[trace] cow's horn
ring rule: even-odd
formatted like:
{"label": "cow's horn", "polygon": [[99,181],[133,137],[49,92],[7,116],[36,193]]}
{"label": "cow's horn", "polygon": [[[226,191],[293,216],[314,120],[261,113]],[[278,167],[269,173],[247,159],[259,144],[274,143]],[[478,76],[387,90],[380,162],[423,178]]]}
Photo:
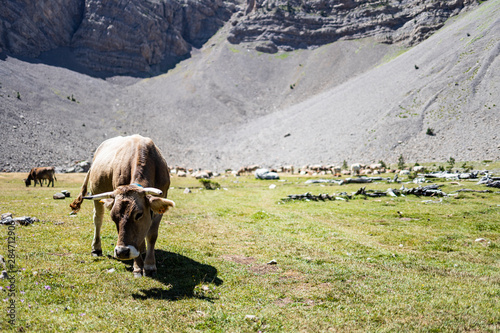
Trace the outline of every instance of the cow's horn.
{"label": "cow's horn", "polygon": [[164,193],[162,191],[156,188],[148,187],[149,188],[144,188],[144,191],[148,194],[159,196],[160,196]]}
{"label": "cow's horn", "polygon": [[82,197],[85,199],[93,200],[97,200],[104,199],[112,197],[112,196],[114,192],[107,192],[103,193],[94,195]]}

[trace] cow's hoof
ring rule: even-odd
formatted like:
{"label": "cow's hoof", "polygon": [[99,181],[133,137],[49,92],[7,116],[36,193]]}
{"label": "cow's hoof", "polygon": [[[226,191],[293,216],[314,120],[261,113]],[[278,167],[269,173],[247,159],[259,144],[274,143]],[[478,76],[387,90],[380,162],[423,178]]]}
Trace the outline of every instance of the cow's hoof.
{"label": "cow's hoof", "polygon": [[135,278],[139,278],[143,276],[142,271],[143,270],[138,270],[140,271],[134,271],[133,274]]}
{"label": "cow's hoof", "polygon": [[98,257],[103,255],[102,252],[102,250],[95,250],[91,252],[92,256],[94,257]]}
{"label": "cow's hoof", "polygon": [[144,275],[148,277],[152,277],[156,276],[156,270],[144,270]]}

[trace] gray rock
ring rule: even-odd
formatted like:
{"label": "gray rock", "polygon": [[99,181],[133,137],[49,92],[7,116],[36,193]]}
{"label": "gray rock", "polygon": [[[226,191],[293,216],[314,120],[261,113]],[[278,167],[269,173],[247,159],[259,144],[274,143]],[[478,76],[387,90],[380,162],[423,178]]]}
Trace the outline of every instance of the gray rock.
{"label": "gray rock", "polygon": [[83,162],[79,162],[75,167],[75,171],[74,172],[80,173],[84,173],[88,171],[90,168],[90,162],[86,161],[81,161]]}
{"label": "gray rock", "polygon": [[278,52],[278,47],[272,42],[262,42],[264,43],[259,43],[255,48],[257,51],[267,53],[273,54]]}
{"label": "gray rock", "polygon": [[55,193],[53,196],[53,199],[59,200],[60,199],[65,199],[66,197],[66,195],[62,193],[58,192],[59,193]]}
{"label": "gray rock", "polygon": [[14,223],[14,221],[12,217],[5,217],[7,218],[3,218],[0,220],[0,224],[7,225],[13,225]]}
{"label": "gray rock", "polygon": [[276,172],[272,172],[267,169],[258,169],[255,171],[255,175],[256,179],[269,180],[276,180],[280,178]]}
{"label": "gray rock", "polygon": [[37,218],[26,216],[16,218],[12,218],[12,216],[7,216],[9,217],[3,218],[0,220],[0,224],[5,225],[23,225],[23,226],[31,224],[39,221]]}

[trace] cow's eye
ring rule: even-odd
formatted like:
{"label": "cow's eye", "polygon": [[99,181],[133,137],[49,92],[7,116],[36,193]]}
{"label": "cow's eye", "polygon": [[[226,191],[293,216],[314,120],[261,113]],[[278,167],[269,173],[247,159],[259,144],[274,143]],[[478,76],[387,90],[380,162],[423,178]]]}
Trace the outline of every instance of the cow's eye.
{"label": "cow's eye", "polygon": [[143,217],[143,213],[141,212],[140,212],[136,214],[135,219],[136,220],[138,220],[142,218]]}

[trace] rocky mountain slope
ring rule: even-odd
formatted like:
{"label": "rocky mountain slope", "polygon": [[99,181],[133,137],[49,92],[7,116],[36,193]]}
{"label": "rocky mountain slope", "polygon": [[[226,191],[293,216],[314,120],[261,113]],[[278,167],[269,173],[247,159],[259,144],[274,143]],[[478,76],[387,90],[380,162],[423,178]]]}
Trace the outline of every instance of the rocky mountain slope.
{"label": "rocky mountain slope", "polygon": [[[190,56],[164,74],[142,80],[137,73],[133,76],[113,76],[109,72],[115,66],[100,57],[92,72],[71,45],[43,53],[37,58],[13,55],[12,51],[0,53],[0,170],[25,171],[36,165],[68,166],[79,160],[89,159],[99,143],[112,136],[139,133],[153,138],[163,151],[169,164],[218,169],[256,163],[268,166],[289,163],[297,164],[386,161],[395,163],[401,154],[409,161],[443,161],[451,157],[461,160],[500,159],[498,132],[500,122],[499,102],[500,0],[490,0],[472,11],[455,16],[436,33],[418,45],[408,48],[412,41],[393,43],[381,42],[379,35],[357,39],[342,38],[332,43],[283,51],[292,45],[276,43],[274,38],[260,38],[229,42],[244,21],[260,17],[262,8],[252,8],[245,14],[246,5],[233,2],[235,14],[211,37],[205,36],[198,41],[208,40],[200,47],[195,47],[194,38],[189,39]],[[277,47],[276,53],[263,53],[256,50],[269,45],[270,40]],[[109,71],[103,76],[99,75],[98,69]],[[151,74],[155,65],[148,64]],[[435,135],[427,135],[429,128]],[[224,5],[230,2],[212,2]]]}

